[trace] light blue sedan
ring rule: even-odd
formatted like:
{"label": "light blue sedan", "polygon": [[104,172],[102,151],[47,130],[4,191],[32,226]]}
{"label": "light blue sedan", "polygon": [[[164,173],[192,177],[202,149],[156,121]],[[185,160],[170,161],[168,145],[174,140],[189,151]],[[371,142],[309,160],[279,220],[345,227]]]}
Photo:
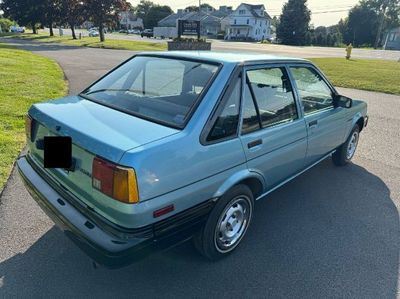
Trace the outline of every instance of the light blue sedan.
{"label": "light blue sedan", "polygon": [[196,246],[203,255],[213,260],[229,255],[241,242],[252,220],[255,202],[331,155],[335,165],[346,165],[355,154],[360,133],[367,124],[367,104],[341,96],[318,69],[308,60],[261,55],[229,54],[206,52],[167,52],[137,54],[107,74],[78,95],[31,106],[26,122],[26,128],[29,151],[17,161],[20,173],[33,197],[43,209],[66,233],[81,248],[98,263],[113,267],[124,265],[155,249],[162,248],[193,237]]}

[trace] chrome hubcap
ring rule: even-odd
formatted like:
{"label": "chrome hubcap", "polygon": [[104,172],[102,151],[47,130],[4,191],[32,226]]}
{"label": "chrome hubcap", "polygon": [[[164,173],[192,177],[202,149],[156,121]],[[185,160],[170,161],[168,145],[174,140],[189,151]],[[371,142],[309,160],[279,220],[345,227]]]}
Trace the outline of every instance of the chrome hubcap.
{"label": "chrome hubcap", "polygon": [[347,153],[346,158],[349,160],[353,157],[357,147],[359,137],[359,133],[357,132],[353,132],[353,133],[350,140],[348,144],[347,151]]}
{"label": "chrome hubcap", "polygon": [[218,221],[215,233],[215,241],[217,250],[221,252],[227,252],[234,249],[238,244],[246,231],[248,226],[251,214],[250,199],[242,195],[232,200],[230,204],[228,204]]}

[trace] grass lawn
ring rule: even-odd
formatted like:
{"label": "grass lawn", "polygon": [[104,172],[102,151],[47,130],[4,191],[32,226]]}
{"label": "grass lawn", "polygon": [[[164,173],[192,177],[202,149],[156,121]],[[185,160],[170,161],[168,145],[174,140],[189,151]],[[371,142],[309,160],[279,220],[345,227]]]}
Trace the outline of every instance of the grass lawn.
{"label": "grass lawn", "polygon": [[4,36],[9,37],[35,40],[40,42],[57,43],[61,43],[73,46],[82,46],[96,48],[119,49],[131,50],[136,51],[157,51],[166,50],[167,48],[165,43],[159,43],[143,41],[126,40],[108,39],[106,38],[105,42],[100,42],[98,37],[83,37],[80,39],[75,40],[70,36],[61,36],[56,35],[51,38],[48,33],[42,32],[34,36],[32,33],[16,34],[11,34],[7,33],[0,36]]}
{"label": "grass lawn", "polygon": [[348,60],[341,58],[311,58],[310,60],[319,66],[335,86],[352,88],[373,91],[395,94],[400,94],[400,62],[383,60],[354,59]]}
{"label": "grass lawn", "polygon": [[42,101],[47,99],[61,97],[67,93],[67,83],[64,79],[64,75],[57,63],[49,59],[33,54],[30,52],[13,48],[4,44],[0,43],[0,191],[1,191],[9,175],[14,161],[25,144],[25,116],[30,106],[34,103]]}

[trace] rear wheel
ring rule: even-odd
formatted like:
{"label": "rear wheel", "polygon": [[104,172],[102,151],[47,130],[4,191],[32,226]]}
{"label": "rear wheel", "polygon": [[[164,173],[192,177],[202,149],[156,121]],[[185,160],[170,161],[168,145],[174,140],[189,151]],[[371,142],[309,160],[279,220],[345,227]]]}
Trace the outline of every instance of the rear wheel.
{"label": "rear wheel", "polygon": [[242,185],[235,186],[219,199],[216,205],[210,214],[203,228],[194,238],[195,245],[199,252],[211,260],[216,260],[228,255],[237,247],[243,238],[249,226],[253,213],[254,201],[252,192],[247,186]]}
{"label": "rear wheel", "polygon": [[357,148],[358,143],[359,139],[359,126],[355,125],[348,138],[345,143],[340,146],[332,156],[333,163],[338,166],[343,166],[349,163],[353,157]]}

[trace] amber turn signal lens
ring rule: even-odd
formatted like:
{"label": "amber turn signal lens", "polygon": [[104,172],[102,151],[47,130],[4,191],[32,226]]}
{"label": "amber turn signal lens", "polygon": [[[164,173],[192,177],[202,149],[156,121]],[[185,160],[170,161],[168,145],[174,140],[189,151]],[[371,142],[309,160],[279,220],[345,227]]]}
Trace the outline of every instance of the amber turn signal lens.
{"label": "amber turn signal lens", "polygon": [[114,171],[113,197],[118,200],[129,203],[136,203],[139,201],[138,198],[137,186],[135,173],[133,169],[122,168],[117,166]]}

